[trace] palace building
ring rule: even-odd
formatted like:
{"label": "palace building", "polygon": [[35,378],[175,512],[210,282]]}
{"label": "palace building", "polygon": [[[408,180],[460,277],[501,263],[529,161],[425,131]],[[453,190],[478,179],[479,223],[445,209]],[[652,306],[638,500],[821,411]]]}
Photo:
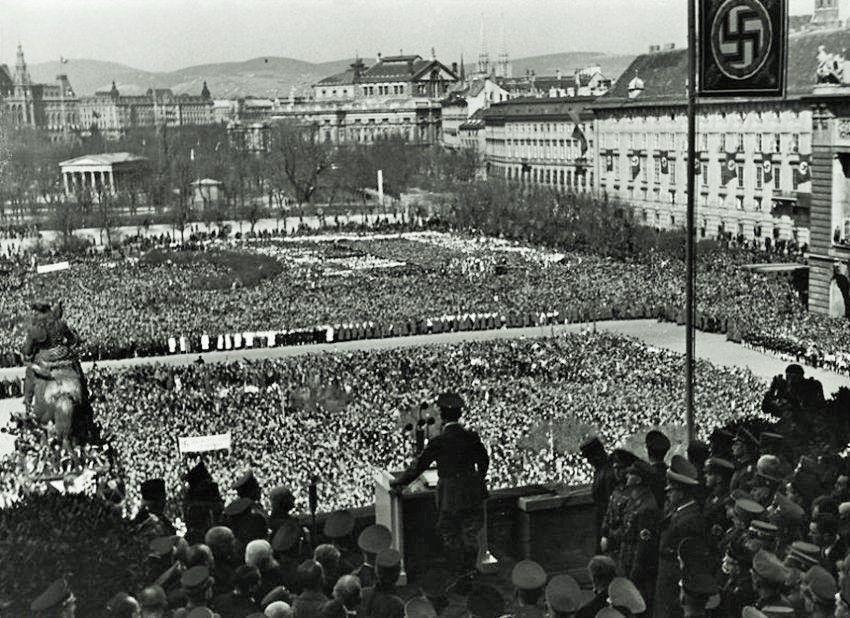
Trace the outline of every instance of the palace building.
{"label": "palace building", "polygon": [[377,61],[368,68],[359,58],[344,72],[324,79],[313,86],[313,99],[304,101],[291,100],[272,116],[272,120],[293,120],[316,127],[320,140],[333,143],[368,143],[394,134],[410,142],[427,144],[434,143],[439,139],[441,131],[441,102],[458,79],[457,73],[437,60],[432,49],[431,58],[426,60],[417,55],[378,56]]}
{"label": "palace building", "polygon": [[483,112],[485,139],[485,155],[488,174],[511,181],[537,184],[562,190],[591,191],[594,185],[594,154],[593,115],[590,109],[594,99],[590,97],[565,97],[561,98],[522,98],[494,104]]}
{"label": "palace building", "polygon": [[[697,117],[697,229],[700,237],[728,236],[760,239],[810,241],[812,114],[807,98],[817,83],[818,58],[825,50],[838,51],[850,47],[850,30],[805,29],[789,36],[787,90],[784,98],[701,99]],[[595,116],[595,134],[598,153],[595,164],[598,191],[632,204],[643,221],[652,226],[668,229],[685,225],[687,125],[686,106],[687,49],[651,52],[637,57],[614,87],[592,105]]]}

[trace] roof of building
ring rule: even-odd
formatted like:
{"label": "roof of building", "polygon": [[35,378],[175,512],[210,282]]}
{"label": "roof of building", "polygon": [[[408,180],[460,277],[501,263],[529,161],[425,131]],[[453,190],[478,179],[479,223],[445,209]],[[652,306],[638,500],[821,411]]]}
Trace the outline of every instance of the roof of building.
{"label": "roof of building", "polygon": [[146,161],[146,158],[126,152],[119,152],[115,153],[108,153],[90,154],[63,161],[58,164],[61,166],[84,165],[111,165],[142,161]]}
{"label": "roof of building", "polygon": [[[612,88],[597,100],[595,107],[643,106],[647,105],[686,104],[687,48],[640,55],[631,64]],[[791,34],[788,40],[788,64],[786,90],[786,99],[794,99],[810,94],[816,83],[817,55],[819,46],[823,45],[828,53],[834,53],[850,47],[850,29],[808,31]],[[628,80],[638,75],[644,82],[644,91],[633,99],[628,98]]]}
{"label": "roof of building", "polygon": [[485,114],[484,116],[485,109],[482,108],[477,110],[470,116],[468,120],[459,125],[459,130],[482,129],[485,125]]}
{"label": "roof of building", "polygon": [[204,178],[189,183],[193,186],[217,186],[222,185],[222,182],[220,181],[208,178]]}
{"label": "roof of building", "polygon": [[552,97],[546,98],[522,97],[503,102],[495,103],[484,111],[484,116],[488,121],[505,120],[540,119],[545,117],[556,118],[565,118],[575,121],[576,118],[585,119],[592,117],[590,108],[596,97]]}
{"label": "roof of building", "polygon": [[[410,81],[414,80],[429,71],[436,66],[451,73],[449,69],[436,60],[426,60],[417,55],[406,55],[402,56],[389,56],[381,58],[378,62],[361,71],[357,83],[372,83]],[[318,81],[316,85],[321,86],[346,85],[355,83],[355,71],[353,67],[341,72]]]}

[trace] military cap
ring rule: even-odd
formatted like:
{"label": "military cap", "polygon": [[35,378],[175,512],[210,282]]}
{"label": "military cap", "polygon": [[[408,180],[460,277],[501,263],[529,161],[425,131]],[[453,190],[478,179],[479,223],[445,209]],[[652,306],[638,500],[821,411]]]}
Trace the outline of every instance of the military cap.
{"label": "military cap", "polygon": [[167,598],[164,589],[160,586],[155,584],[146,587],[138,594],[136,598],[139,604],[142,609],[150,609],[161,608],[163,609],[167,607]]}
{"label": "military cap", "polygon": [[825,569],[820,565],[815,565],[803,574],[802,581],[811,591],[818,600],[826,602],[833,600],[837,591],[837,584],[834,577]]}
{"label": "military cap", "polygon": [[134,600],[132,596],[126,592],[121,591],[115,594],[107,603],[106,607],[107,611],[116,616],[120,612],[126,611],[131,599]]}
{"label": "military cap", "polygon": [[141,484],[140,489],[142,500],[153,501],[166,501],[166,489],[164,479],[159,478],[145,480]]}
{"label": "military cap", "polygon": [[375,564],[376,568],[390,569],[398,567],[401,561],[401,555],[397,550],[390,548],[385,548],[377,553]]}
{"label": "military cap", "polygon": [[235,536],[233,531],[229,527],[223,526],[214,526],[208,530],[204,536],[204,543],[211,548],[222,546],[228,546],[233,543]]}
{"label": "military cap", "polygon": [[34,612],[48,610],[63,605],[73,594],[67,581],[63,577],[54,581],[44,592],[31,602],[30,606],[30,610]]}
{"label": "military cap", "polygon": [[617,448],[612,453],[612,460],[615,465],[621,467],[629,467],[638,457],[630,451],[621,448]]}
{"label": "military cap", "polygon": [[547,576],[545,570],[537,562],[530,560],[522,560],[515,565],[512,571],[511,578],[512,583],[518,590],[534,590],[541,589],[546,583]]}
{"label": "military cap", "polygon": [[794,363],[788,365],[785,370],[786,373],[790,373],[800,375],[804,375],[804,370],[802,366],[798,364]]}
{"label": "military cap", "polygon": [[612,607],[605,607],[595,614],[595,618],[625,618],[624,614]]}
{"label": "military cap", "polygon": [[778,513],[780,514],[783,519],[793,523],[801,523],[805,516],[805,512],[803,508],[785,495],[781,493],[776,493],[774,496],[774,504],[776,505]]}
{"label": "military cap", "polygon": [[679,455],[674,455],[671,460],[669,468],[666,473],[668,481],[675,483],[681,486],[693,487],[699,485],[698,476],[698,472],[694,466],[686,459]]}
{"label": "military cap", "polygon": [[734,501],[734,513],[741,519],[748,521],[763,514],[765,510],[763,506],[754,500],[746,498],[740,498]]}
{"label": "military cap", "polygon": [[748,446],[757,448],[759,445],[758,441],[752,433],[745,428],[741,426],[736,433],[733,442],[743,444]]}
{"label": "military cap", "polygon": [[440,394],[437,400],[437,405],[440,409],[461,410],[465,403],[459,394],[452,392],[446,392],[441,394]]}
{"label": "military cap", "polygon": [[564,613],[574,612],[578,610],[581,605],[581,593],[579,585],[574,578],[566,574],[554,576],[545,587],[545,595],[546,601],[551,609],[555,612]]}
{"label": "military cap", "polygon": [[260,606],[264,608],[272,603],[279,601],[283,601],[289,604],[292,600],[292,596],[285,586],[280,585],[272,589],[264,596],[260,602]]}
{"label": "military cap", "polygon": [[252,499],[241,497],[227,505],[223,511],[223,515],[230,517],[235,517],[247,513],[253,504]]}
{"label": "military cap", "polygon": [[752,568],[759,577],[771,583],[778,585],[784,584],[787,578],[787,567],[781,563],[776,555],[762,549],[757,552],[753,557]]}
{"label": "military cap", "polygon": [[775,482],[781,482],[785,474],[784,466],[779,458],[774,455],[767,454],[760,456],[755,467],[758,475]]}
{"label": "military cap", "polygon": [[838,508],[839,514],[842,519],[846,519],[850,514],[850,501],[848,502],[844,502],[840,503]]}
{"label": "military cap", "polygon": [[470,614],[477,618],[492,618],[504,615],[504,601],[499,591],[492,586],[488,585],[476,585],[470,592],[467,601],[467,607]]}
{"label": "military cap", "polygon": [[[682,576],[681,585],[684,592],[690,596],[702,599],[707,599],[718,592],[718,587],[714,578],[702,568],[688,569],[686,568]],[[705,563],[699,566],[704,567]]]}
{"label": "military cap", "polygon": [[791,544],[789,552],[801,561],[814,565],[820,563],[821,548],[811,543],[800,541],[796,541]]}
{"label": "military cap", "polygon": [[658,430],[651,430],[646,434],[645,441],[647,449],[653,451],[662,451],[666,452],[670,449],[671,443],[669,439],[665,434]]}
{"label": "military cap", "polygon": [[339,510],[329,514],[325,521],[323,529],[323,533],[326,538],[333,539],[339,539],[349,536],[353,530],[355,522],[353,514],[347,510]]}
{"label": "military cap", "polygon": [[404,605],[404,612],[405,618],[436,618],[437,614],[431,602],[426,598],[419,596],[411,599]]}
{"label": "military cap", "polygon": [[604,446],[601,440],[598,436],[594,435],[585,439],[580,446],[580,453],[586,457],[593,453],[604,452]]}
{"label": "military cap", "polygon": [[237,479],[232,486],[232,489],[239,491],[260,486],[254,475],[252,470],[249,470]]}
{"label": "military cap", "polygon": [[766,539],[775,539],[779,530],[777,526],[771,523],[759,520],[753,520],[750,524],[749,529],[749,533],[757,538]]}
{"label": "military cap", "polygon": [[362,551],[372,554],[377,554],[382,550],[388,548],[392,543],[392,534],[390,530],[381,524],[373,524],[364,529],[360,534],[358,538],[358,546]]}
{"label": "military cap", "polygon": [[149,543],[149,555],[159,558],[162,558],[172,553],[175,546],[176,538],[175,536],[160,536],[152,539]]}
{"label": "military cap", "polygon": [[273,536],[271,545],[275,552],[285,552],[297,544],[301,537],[301,528],[297,521],[290,520],[286,520],[278,529]]}
{"label": "military cap", "polygon": [[624,608],[633,614],[640,614],[646,610],[646,604],[641,594],[634,584],[629,579],[622,577],[616,577],[610,583],[608,587],[608,602],[611,606]]}
{"label": "military cap", "polygon": [[641,459],[636,459],[626,470],[627,474],[638,476],[645,482],[652,480],[655,474],[655,471],[649,463]]}
{"label": "military cap", "polygon": [[289,487],[282,485],[278,485],[271,490],[269,494],[269,499],[273,508],[277,507],[279,508],[288,507],[290,510],[294,505],[295,501],[293,493]]}
{"label": "military cap", "polygon": [[187,618],[215,618],[216,614],[215,614],[208,608],[204,606],[197,606],[188,611],[186,615]]}
{"label": "military cap", "polygon": [[713,472],[717,472],[730,475],[734,473],[735,467],[733,463],[729,460],[717,457],[709,457],[706,461],[704,466],[706,470],[709,470]]}
{"label": "military cap", "polygon": [[742,610],[741,618],[767,618],[767,616],[759,610],[752,606],[745,606]]}
{"label": "military cap", "polygon": [[677,553],[678,557],[685,566],[686,570],[690,565],[702,565],[707,563],[711,558],[707,547],[704,541],[696,537],[688,537],[679,542],[677,549]]}
{"label": "military cap", "polygon": [[194,566],[184,572],[181,577],[180,581],[181,585],[184,589],[191,590],[206,587],[210,582],[210,576],[208,568],[205,566]]}

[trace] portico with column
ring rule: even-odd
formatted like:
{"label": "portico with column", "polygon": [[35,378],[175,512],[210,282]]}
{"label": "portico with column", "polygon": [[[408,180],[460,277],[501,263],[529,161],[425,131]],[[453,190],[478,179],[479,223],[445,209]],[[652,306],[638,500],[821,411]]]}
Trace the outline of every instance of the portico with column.
{"label": "portico with column", "polygon": [[141,172],[146,164],[147,159],[128,153],[104,153],[93,155],[87,155],[64,161],[59,164],[63,180],[63,184],[66,195],[70,197],[83,190],[88,191],[93,195],[98,195],[102,192],[113,195],[121,188],[121,178],[127,174]]}

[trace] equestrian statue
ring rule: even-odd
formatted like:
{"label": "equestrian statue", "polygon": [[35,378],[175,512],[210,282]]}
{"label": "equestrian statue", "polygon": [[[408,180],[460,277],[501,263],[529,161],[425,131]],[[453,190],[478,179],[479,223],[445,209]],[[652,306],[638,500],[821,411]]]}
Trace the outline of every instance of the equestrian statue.
{"label": "equestrian statue", "polygon": [[79,336],[63,321],[63,306],[60,300],[55,306],[45,299],[38,299],[31,304],[33,312],[21,354],[27,365],[24,389],[24,403],[28,418],[43,425],[51,423],[56,436],[64,446],[97,442],[99,438],[97,428],[94,424],[85,377],[75,349],[80,342]]}

